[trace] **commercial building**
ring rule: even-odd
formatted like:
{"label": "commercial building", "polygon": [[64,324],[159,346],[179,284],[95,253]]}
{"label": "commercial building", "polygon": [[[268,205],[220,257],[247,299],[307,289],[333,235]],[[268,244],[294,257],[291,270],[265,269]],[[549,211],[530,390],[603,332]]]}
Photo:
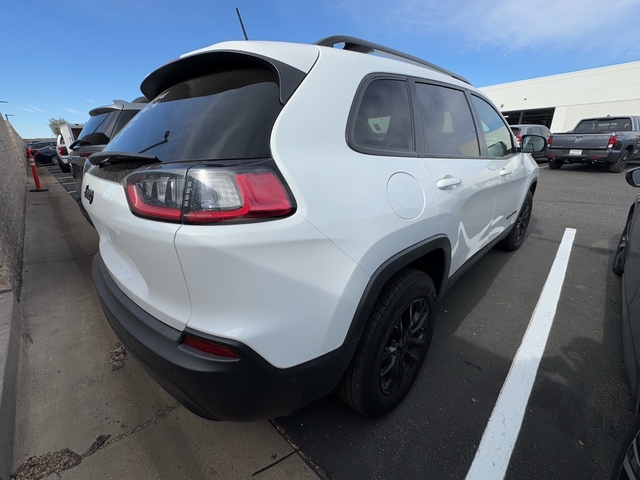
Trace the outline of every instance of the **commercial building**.
{"label": "commercial building", "polygon": [[573,129],[580,119],[590,117],[612,115],[640,115],[640,61],[616,65],[484,87],[480,89],[493,100],[510,124],[544,124],[553,132],[563,132]]}

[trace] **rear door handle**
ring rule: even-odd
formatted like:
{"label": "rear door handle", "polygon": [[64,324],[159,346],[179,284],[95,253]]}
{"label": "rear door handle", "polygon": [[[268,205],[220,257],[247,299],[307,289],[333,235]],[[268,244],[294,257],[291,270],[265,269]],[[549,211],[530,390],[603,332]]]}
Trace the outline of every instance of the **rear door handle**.
{"label": "rear door handle", "polygon": [[462,179],[448,175],[445,176],[445,177],[437,181],[436,185],[438,189],[444,190],[447,189],[456,187],[462,183]]}
{"label": "rear door handle", "polygon": [[512,171],[506,168],[504,168],[499,171],[500,175],[504,177],[509,175],[513,172]]}

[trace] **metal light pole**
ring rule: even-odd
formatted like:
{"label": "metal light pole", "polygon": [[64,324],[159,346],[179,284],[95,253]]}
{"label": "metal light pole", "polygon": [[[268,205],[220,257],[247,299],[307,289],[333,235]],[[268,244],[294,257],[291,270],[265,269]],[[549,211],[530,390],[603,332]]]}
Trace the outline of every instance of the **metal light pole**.
{"label": "metal light pole", "polygon": [[8,122],[8,117],[11,116],[16,116],[12,114],[5,114],[5,118]]}

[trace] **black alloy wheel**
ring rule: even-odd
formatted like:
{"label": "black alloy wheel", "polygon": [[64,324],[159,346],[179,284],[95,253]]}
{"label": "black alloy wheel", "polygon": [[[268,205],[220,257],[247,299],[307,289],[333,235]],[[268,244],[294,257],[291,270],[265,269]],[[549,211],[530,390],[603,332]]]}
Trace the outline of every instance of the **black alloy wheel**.
{"label": "black alloy wheel", "polygon": [[337,394],[343,402],[362,415],[368,417],[376,417],[386,414],[399,404],[409,391],[415,381],[427,354],[435,323],[437,294],[432,279],[423,271],[412,268],[405,268],[392,276],[380,293],[351,362],[336,389]]}
{"label": "black alloy wheel", "polygon": [[526,234],[531,216],[533,203],[533,195],[528,191],[517,218],[508,236],[506,237],[498,243],[498,247],[503,250],[510,251],[516,251],[524,242]]}
{"label": "black alloy wheel", "polygon": [[382,352],[379,374],[380,388],[385,395],[395,394],[412,375],[414,370],[418,368],[420,354],[425,345],[429,320],[429,308],[425,298],[415,298],[397,318],[391,329],[385,346]]}

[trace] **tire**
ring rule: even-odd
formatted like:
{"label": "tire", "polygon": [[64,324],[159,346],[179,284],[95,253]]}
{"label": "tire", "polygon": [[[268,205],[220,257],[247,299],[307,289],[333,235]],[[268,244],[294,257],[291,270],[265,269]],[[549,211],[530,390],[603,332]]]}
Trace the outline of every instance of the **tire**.
{"label": "tire", "polygon": [[636,451],[640,446],[640,415],[638,415],[634,421],[619,449],[611,474],[610,480],[627,480],[633,478],[638,478],[640,470],[636,456]]}
{"label": "tire", "polygon": [[524,242],[531,215],[533,203],[533,196],[529,190],[526,195],[515,223],[513,225],[508,235],[497,244],[498,248],[507,251],[514,251],[520,248],[520,247]]}
{"label": "tire", "polygon": [[634,213],[633,209],[629,213],[625,227],[621,235],[615,254],[613,262],[612,267],[613,272],[618,275],[622,275],[624,272],[624,263],[626,258],[628,241],[629,241],[629,235],[631,227],[633,221]]}
{"label": "tire", "polygon": [[367,417],[376,417],[386,414],[401,402],[411,388],[425,359],[433,333],[436,315],[436,291],[432,279],[422,271],[412,268],[406,268],[397,273],[389,280],[380,294],[362,336],[353,358],[335,391],[343,402],[360,414]]}
{"label": "tire", "polygon": [[626,166],[629,157],[629,153],[626,149],[620,156],[616,162],[608,164],[608,168],[609,172],[614,173],[619,173],[623,171]]}
{"label": "tire", "polygon": [[58,163],[60,168],[63,172],[68,173],[70,172],[70,167],[68,163],[66,165],[64,162],[60,161]]}
{"label": "tire", "polygon": [[564,163],[562,160],[554,159],[549,159],[548,163],[549,169],[559,169],[562,165]]}

